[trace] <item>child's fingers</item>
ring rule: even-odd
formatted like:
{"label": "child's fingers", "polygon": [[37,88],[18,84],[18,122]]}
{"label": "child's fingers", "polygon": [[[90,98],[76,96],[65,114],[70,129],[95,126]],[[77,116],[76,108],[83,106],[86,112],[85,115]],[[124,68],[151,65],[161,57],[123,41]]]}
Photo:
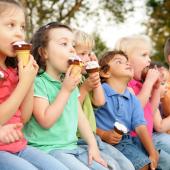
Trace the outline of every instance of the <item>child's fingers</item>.
{"label": "child's fingers", "polygon": [[99,163],[105,167],[108,167],[107,162],[100,157],[98,158],[96,158],[95,161]]}
{"label": "child's fingers", "polygon": [[17,132],[17,130],[16,130],[12,132],[11,135],[13,137],[14,141],[21,139],[20,138],[20,137]]}
{"label": "child's fingers", "polygon": [[23,128],[23,124],[21,123],[17,123],[12,125],[15,129],[19,129]]}
{"label": "child's fingers", "polygon": [[7,135],[8,139],[8,143],[16,142],[15,141],[15,139],[11,133]]}
{"label": "child's fingers", "polygon": [[67,71],[65,76],[68,77],[70,76],[71,72],[73,66],[71,65],[70,65]]}

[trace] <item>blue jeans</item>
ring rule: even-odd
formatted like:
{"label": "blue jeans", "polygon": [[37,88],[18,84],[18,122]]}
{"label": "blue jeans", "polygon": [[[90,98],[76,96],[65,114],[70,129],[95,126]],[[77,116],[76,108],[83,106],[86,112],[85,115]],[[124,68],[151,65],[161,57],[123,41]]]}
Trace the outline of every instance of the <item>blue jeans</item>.
{"label": "blue jeans", "polygon": [[[119,144],[115,145],[114,146],[121,152],[131,161],[135,168],[135,170],[138,170],[149,164],[150,162],[149,158],[144,148],[143,148],[138,145],[138,142],[139,142],[140,144],[140,142],[138,139],[137,141],[139,141],[137,142],[134,140],[135,138],[133,138],[129,135],[124,135],[122,138],[122,139]],[[139,138],[136,138],[136,140],[137,139]]]}
{"label": "blue jeans", "polygon": [[[98,146],[100,150],[100,153],[104,160],[106,160],[110,169],[119,170],[125,170],[125,169],[129,170],[133,170],[135,169],[132,164],[131,161],[130,161],[118,150],[113,146],[102,141],[99,136],[95,135]],[[83,139],[79,139],[78,141],[78,145],[82,147],[88,147],[88,146],[84,140]]]}
{"label": "blue jeans", "polygon": [[92,165],[89,166],[88,163],[88,150],[86,148],[82,148],[78,146],[76,149],[70,150],[54,150],[49,152],[50,156],[51,155],[64,164],[69,168],[69,170],[101,170],[107,170],[109,169],[105,167],[95,161],[93,161]]}
{"label": "blue jeans", "polygon": [[170,170],[170,135],[165,133],[154,132],[152,138],[153,138],[153,142],[155,146],[156,149],[160,151],[159,160],[158,168],[161,170]]}
{"label": "blue jeans", "polygon": [[18,153],[14,154],[4,151],[0,151],[0,170],[70,170],[58,161],[51,156],[45,153],[44,152],[30,146],[27,146],[27,147]]}

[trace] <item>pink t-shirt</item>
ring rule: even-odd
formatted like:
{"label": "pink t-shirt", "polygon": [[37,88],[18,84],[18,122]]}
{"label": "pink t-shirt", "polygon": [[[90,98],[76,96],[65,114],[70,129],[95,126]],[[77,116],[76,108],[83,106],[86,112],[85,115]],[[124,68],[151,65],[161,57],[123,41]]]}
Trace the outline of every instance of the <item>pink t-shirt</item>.
{"label": "pink t-shirt", "polygon": [[[7,68],[9,69],[4,70],[0,68],[0,71],[4,76],[3,80],[1,77],[0,82],[0,104],[4,102],[11,94],[16,87],[18,82],[18,77],[17,72],[16,70],[12,68]],[[25,148],[25,147],[27,143],[26,139],[22,139],[20,140],[9,144],[5,144],[0,142],[0,150],[2,151],[6,151],[14,153],[18,152]],[[22,122],[21,119],[21,113],[19,109],[17,111],[6,124],[18,123]]]}
{"label": "pink t-shirt", "polygon": [[[151,136],[152,136],[153,128],[153,112],[152,107],[150,102],[148,101],[144,108],[144,116],[147,122],[147,128],[150,135]],[[132,88],[135,94],[138,95],[142,88],[143,84],[140,82],[135,80],[131,80],[128,84],[128,86]],[[131,133],[132,136],[136,136],[136,133],[134,132]]]}

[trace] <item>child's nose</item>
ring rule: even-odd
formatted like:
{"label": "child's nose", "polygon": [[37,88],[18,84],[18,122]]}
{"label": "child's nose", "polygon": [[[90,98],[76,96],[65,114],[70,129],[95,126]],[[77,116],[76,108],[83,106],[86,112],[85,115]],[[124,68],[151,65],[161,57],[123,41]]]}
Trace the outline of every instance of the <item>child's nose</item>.
{"label": "child's nose", "polygon": [[24,31],[19,28],[16,28],[15,32],[15,36],[20,40],[21,40],[25,39],[25,35]]}

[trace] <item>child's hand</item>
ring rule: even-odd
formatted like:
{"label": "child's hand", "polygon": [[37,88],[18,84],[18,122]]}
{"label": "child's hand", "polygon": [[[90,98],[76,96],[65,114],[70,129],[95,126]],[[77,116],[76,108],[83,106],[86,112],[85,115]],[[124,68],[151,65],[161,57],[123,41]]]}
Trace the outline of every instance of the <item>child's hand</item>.
{"label": "child's hand", "polygon": [[103,139],[106,143],[113,144],[118,144],[122,138],[122,135],[119,134],[112,130],[108,130],[110,131],[104,131],[104,134],[103,132],[101,139],[102,137],[102,141]]}
{"label": "child's hand", "polygon": [[155,149],[155,152],[149,156],[150,162],[151,160],[150,166],[151,170],[155,170],[157,167],[158,162],[159,158],[159,154]]}
{"label": "child's hand", "polygon": [[1,127],[0,128],[0,142],[5,143],[11,143],[16,141],[22,138],[23,138],[23,133],[22,135],[21,128],[24,126],[20,123],[16,123],[18,124],[10,124],[4,125]]}
{"label": "child's hand", "polygon": [[90,73],[88,78],[85,80],[84,85],[87,91],[90,91],[100,86],[100,79],[99,72],[94,72],[96,73]]}
{"label": "child's hand", "polygon": [[155,87],[158,82],[159,84],[160,72],[156,69],[149,69],[149,70],[146,76],[145,83],[146,81],[153,84],[152,85],[152,86],[155,85]]}
{"label": "child's hand", "polygon": [[30,55],[30,59],[28,63],[25,67],[23,67],[22,62],[20,62],[18,63],[19,73],[19,80],[21,81],[25,81],[30,84],[31,81],[31,83],[33,82],[36,75],[38,71],[38,67],[39,68],[37,64],[32,55]]}
{"label": "child's hand", "polygon": [[97,147],[93,146],[90,147],[89,145],[89,152],[88,150],[89,154],[89,165],[91,165],[93,160],[94,160],[99,163],[105,167],[107,167],[107,162],[101,158],[99,151],[99,149]]}
{"label": "child's hand", "polygon": [[69,92],[69,93],[80,83],[81,79],[81,75],[79,76],[72,76],[71,73],[72,66],[70,66],[69,69],[68,69],[63,82],[62,88]]}

